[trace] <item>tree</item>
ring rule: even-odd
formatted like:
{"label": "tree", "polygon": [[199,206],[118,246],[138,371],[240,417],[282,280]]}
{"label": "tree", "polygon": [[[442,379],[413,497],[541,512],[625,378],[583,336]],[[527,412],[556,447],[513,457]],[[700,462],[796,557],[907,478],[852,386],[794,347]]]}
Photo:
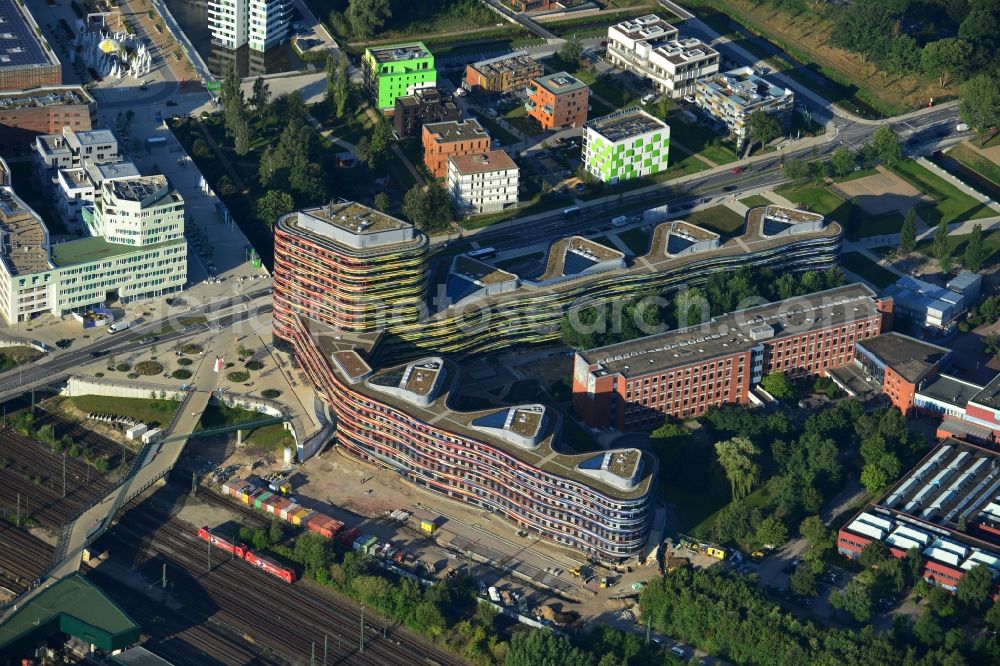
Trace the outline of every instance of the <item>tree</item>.
{"label": "tree", "polygon": [[859,53],[865,61],[874,56],[883,53],[887,50],[888,42],[893,34],[893,18],[891,8],[882,0],[856,0],[836,14],[836,18],[830,36],[831,44]]}
{"label": "tree", "polygon": [[416,185],[404,195],[402,210],[404,215],[422,230],[426,232],[441,231],[450,225],[452,218],[452,212],[448,193],[435,180],[425,190]]}
{"label": "tree", "polygon": [[885,543],[879,540],[874,540],[864,547],[858,560],[862,566],[868,568],[876,567],[888,559],[891,555],[888,548]]}
{"label": "tree", "polygon": [[392,16],[390,0],[351,0],[345,12],[345,17],[355,36],[361,39],[369,39],[385,24],[386,20]]}
{"label": "tree", "polygon": [[722,467],[731,486],[732,496],[736,501],[747,496],[759,479],[760,467],[753,459],[760,453],[760,449],[745,437],[735,437],[729,440],[716,443],[715,447],[719,463]]}
{"label": "tree", "polygon": [[784,174],[789,180],[794,181],[802,180],[809,177],[809,165],[804,159],[794,159],[784,163]]}
{"label": "tree", "polygon": [[833,592],[830,596],[830,605],[835,608],[847,612],[858,622],[866,622],[871,618],[872,596],[870,578],[860,574],[853,579],[844,590]]}
{"label": "tree", "polygon": [[260,114],[265,114],[270,100],[271,93],[268,83],[261,77],[257,77],[254,81],[250,103],[255,110]]}
{"label": "tree", "polygon": [[341,118],[345,116],[350,94],[350,80],[347,60],[338,60],[332,57],[327,59],[327,78],[326,101],[329,109],[335,118]]}
{"label": "tree", "polygon": [[320,165],[315,162],[297,158],[290,171],[289,176],[289,186],[301,195],[300,199],[312,204],[320,203],[326,198],[326,191]]}
{"label": "tree", "polygon": [[762,388],[768,393],[778,400],[784,400],[792,398],[795,394],[794,386],[792,382],[784,372],[773,372],[763,377],[760,383]]}
{"label": "tree", "polygon": [[243,101],[243,96],[240,79],[233,64],[230,64],[226,70],[221,83],[220,92],[220,101],[222,102],[224,109],[228,109],[235,104],[242,105]]}
{"label": "tree", "polygon": [[236,193],[236,188],[229,176],[224,174],[219,179],[216,184],[216,193],[220,196],[229,196]]}
{"label": "tree", "polygon": [[303,564],[308,575],[315,576],[319,571],[328,571],[333,558],[331,542],[321,535],[309,532],[305,532],[296,538],[294,549],[296,559]]}
{"label": "tree", "polygon": [[575,33],[566,39],[559,51],[559,56],[565,63],[575,64],[579,63],[583,52],[583,46],[581,40]]}
{"label": "tree", "polygon": [[797,596],[815,596],[817,591],[816,588],[816,575],[810,567],[799,566],[789,578],[789,587]]}
{"label": "tree", "polygon": [[227,127],[233,137],[234,145],[234,151],[238,156],[243,156],[249,153],[252,139],[252,130],[248,119],[245,113],[241,113],[234,117],[232,121]]}
{"label": "tree", "polygon": [[939,223],[932,242],[932,253],[939,262],[943,271],[947,272],[949,270],[952,256],[952,248],[948,240],[948,224],[943,218]]}
{"label": "tree", "polygon": [[546,629],[534,629],[530,631],[514,633],[504,666],[592,666],[592,660],[589,655],[572,646],[565,636],[556,634]]}
{"label": "tree", "polygon": [[1000,79],[997,75],[981,74],[971,78],[963,84],[960,94],[959,116],[965,122],[978,134],[981,146],[995,130],[996,126],[1000,125]]}
{"label": "tree", "polygon": [[916,239],[917,233],[916,214],[915,209],[911,208],[907,211],[900,232],[899,251],[903,254],[908,254],[913,252],[916,248]]}
{"label": "tree", "polygon": [[755,536],[756,540],[762,545],[770,547],[775,547],[787,541],[787,530],[782,522],[776,517],[772,515],[765,518],[757,525]]}
{"label": "tree", "polygon": [[981,224],[976,223],[973,228],[966,246],[964,261],[965,266],[969,271],[978,272],[982,266],[985,256],[985,249],[983,245],[983,237]]}
{"label": "tree", "polygon": [[268,538],[271,545],[280,543],[285,538],[281,521],[276,518],[273,518],[269,529]]}
{"label": "tree", "polygon": [[943,641],[943,632],[939,622],[930,609],[926,609],[913,625],[913,633],[915,638],[926,646],[931,647],[938,645]]}
{"label": "tree", "polygon": [[897,478],[900,470],[900,463],[898,457],[892,453],[887,452],[863,466],[860,481],[868,491],[874,493],[884,488]]}
{"label": "tree", "polygon": [[946,38],[930,42],[924,46],[921,52],[921,65],[924,72],[929,75],[938,77],[940,85],[943,87],[948,85],[952,78],[957,78],[969,68],[973,50],[972,46],[968,41],[958,38]]}
{"label": "tree", "polygon": [[831,167],[835,175],[839,177],[845,177],[854,171],[856,164],[856,160],[854,154],[848,149],[843,147],[838,149],[831,155]]}
{"label": "tree", "polygon": [[275,190],[268,190],[257,202],[257,216],[260,221],[273,228],[274,225],[279,218],[295,210],[295,204],[290,194],[286,192]]}
{"label": "tree", "polygon": [[754,140],[758,141],[764,146],[782,134],[782,127],[780,122],[776,117],[761,110],[757,110],[752,113],[747,120],[746,125],[746,129],[748,133]]}
{"label": "tree", "polygon": [[987,566],[977,564],[967,571],[958,582],[956,593],[957,598],[964,603],[971,609],[978,610],[987,599],[993,585],[993,573]]}
{"label": "tree", "polygon": [[374,198],[374,204],[376,209],[384,213],[389,211],[392,206],[391,200],[388,194],[384,192],[378,192]]}
{"label": "tree", "polygon": [[893,166],[901,160],[903,155],[902,148],[902,144],[896,132],[888,125],[880,125],[872,136],[872,144],[876,155],[879,161],[888,166]]}
{"label": "tree", "polygon": [[834,545],[835,541],[832,530],[823,523],[820,517],[816,515],[806,517],[801,523],[799,530],[800,534],[809,544],[811,549],[817,551],[820,558]]}
{"label": "tree", "polygon": [[357,151],[358,157],[365,161],[369,168],[376,169],[386,158],[393,138],[392,131],[384,120],[378,119],[370,137],[364,137],[357,143]]}

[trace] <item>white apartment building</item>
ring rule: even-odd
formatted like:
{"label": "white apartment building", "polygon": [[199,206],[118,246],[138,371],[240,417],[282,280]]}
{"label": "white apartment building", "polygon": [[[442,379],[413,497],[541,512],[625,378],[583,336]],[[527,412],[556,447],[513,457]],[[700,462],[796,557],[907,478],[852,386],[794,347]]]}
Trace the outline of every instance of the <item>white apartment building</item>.
{"label": "white apartment building", "polygon": [[121,158],[116,137],[110,130],[103,129],[83,131],[74,131],[68,126],[63,128],[61,134],[53,134],[41,135],[35,138],[35,149],[43,165],[49,169],[83,167],[86,163],[97,164],[120,161]]}
{"label": "white apartment building", "polygon": [[208,0],[208,21],[213,43],[234,50],[248,44],[252,50],[266,51],[287,39],[289,32],[290,16],[290,7],[287,0]]}
{"label": "white apartment building", "polygon": [[719,70],[720,56],[716,50],[695,38],[680,38],[677,29],[653,14],[631,19],[609,27],[608,36],[607,58],[615,66],[650,79],[655,89],[673,98],[694,94],[694,83],[699,79],[716,74]]}
{"label": "white apartment building", "polygon": [[453,155],[448,157],[447,181],[449,190],[457,207],[465,213],[474,214],[501,211],[518,203],[519,168],[504,150],[492,150],[487,152],[464,155]]}
{"label": "white apartment building", "polygon": [[25,321],[44,312],[60,315],[116,301],[127,302],[160,295],[182,289],[187,280],[187,244],[183,236],[184,202],[163,176],[128,178],[103,183],[103,197],[95,206],[92,230],[107,230],[111,237],[95,236],[52,244],[46,226],[40,217],[18,197],[10,187],[0,187],[0,314],[6,323]]}
{"label": "white apartment building", "polygon": [[748,66],[721,73],[697,82],[695,89],[695,102],[703,111],[724,123],[736,138],[741,146],[746,137],[746,122],[754,112],[760,111],[777,117],[786,128],[794,107],[794,94],[791,89],[779,87],[756,75],[752,68]]}

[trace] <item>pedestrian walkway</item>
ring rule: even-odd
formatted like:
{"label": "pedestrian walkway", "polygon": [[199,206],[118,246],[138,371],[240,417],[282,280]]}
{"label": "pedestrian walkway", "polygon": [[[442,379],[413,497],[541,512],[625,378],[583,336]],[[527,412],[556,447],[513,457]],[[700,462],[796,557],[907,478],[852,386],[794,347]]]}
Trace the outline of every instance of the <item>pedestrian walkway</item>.
{"label": "pedestrian walkway", "polygon": [[795,209],[798,205],[772,190],[767,190],[769,191],[763,192],[763,196],[779,206]]}
{"label": "pedestrian walkway", "polygon": [[732,199],[734,200],[727,201],[724,205],[728,208],[736,213],[742,217],[745,217],[750,208],[738,200]]}

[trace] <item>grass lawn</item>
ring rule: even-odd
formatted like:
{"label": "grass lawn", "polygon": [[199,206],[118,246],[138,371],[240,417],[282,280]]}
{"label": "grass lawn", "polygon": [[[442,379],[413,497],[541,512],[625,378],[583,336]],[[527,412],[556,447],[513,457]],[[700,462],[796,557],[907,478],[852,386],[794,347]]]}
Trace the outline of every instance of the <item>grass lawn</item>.
{"label": "grass lawn", "polygon": [[498,268],[505,270],[544,258],[545,253],[540,251],[508,258],[493,263]]}
{"label": "grass lawn", "polygon": [[904,217],[898,213],[890,213],[878,216],[870,215],[860,207],[854,206],[826,187],[812,183],[807,183],[798,186],[786,185],[775,191],[797,204],[802,204],[811,210],[833,219],[842,225],[846,237],[850,240],[900,232]]}
{"label": "grass lawn", "polygon": [[799,186],[786,185],[774,190],[779,194],[797,204],[801,204],[807,207],[812,211],[825,215],[830,215],[845,203],[843,199],[825,187],[811,183],[807,183]]}
{"label": "grass lawn", "polygon": [[[1000,264],[1000,230],[984,231],[983,238],[984,251],[986,256],[983,265],[984,270]],[[961,263],[969,237],[968,234],[952,234],[947,237],[952,250],[952,255],[958,263]],[[918,243],[917,250],[931,257],[931,248],[932,240],[929,238]]]}
{"label": "grass lawn", "polygon": [[590,238],[591,241],[605,246],[614,249],[618,249],[617,245],[616,245],[610,240],[608,236],[604,235],[593,238]]}
{"label": "grass lawn", "polygon": [[[210,429],[271,418],[266,414],[213,403],[207,407],[197,429]],[[250,445],[254,445],[272,449],[279,449],[285,445],[293,445],[294,441],[290,434],[284,429],[283,424],[272,424],[251,431],[243,436],[243,441]]]}
{"label": "grass lawn", "polygon": [[177,401],[117,397],[93,395],[85,395],[65,399],[83,413],[100,412],[108,413],[135,418],[148,425],[160,427],[167,425],[180,405]]}
{"label": "grass lawn", "polygon": [[761,195],[751,195],[751,196],[738,200],[749,208],[772,205],[772,201]]}
{"label": "grass lawn", "polygon": [[955,186],[911,160],[904,160],[891,169],[919,190],[933,198],[938,203],[928,208],[933,212],[930,220],[923,216],[930,225],[935,225],[942,219],[949,223],[993,216],[995,212],[961,191]]}
{"label": "grass lawn", "polygon": [[[702,124],[685,122],[677,114],[668,114],[667,122],[671,127],[671,135],[683,144],[685,148],[710,160],[719,164],[723,164],[736,160],[737,156],[734,146],[709,127]],[[671,151],[676,150],[678,146],[671,146]]]}
{"label": "grass lawn", "polygon": [[476,118],[484,128],[486,128],[491,137],[495,139],[499,138],[504,146],[510,146],[520,141],[517,137],[498,124],[496,120],[484,114],[477,114]]}
{"label": "grass lawn", "polygon": [[896,281],[897,277],[894,273],[876,263],[864,255],[858,252],[849,252],[841,256],[840,261],[843,268],[871,283],[878,288],[884,288]]}
{"label": "grass lawn", "polygon": [[685,217],[686,221],[718,233],[723,237],[737,233],[742,229],[744,222],[744,217],[725,206],[715,206],[710,208],[692,212]]}
{"label": "grass lawn", "polygon": [[999,187],[1000,187],[1000,166],[964,144],[960,144],[947,151],[947,155],[958,161],[968,168],[976,172]]}
{"label": "grass lawn", "polygon": [[522,202],[517,208],[513,208],[494,214],[481,215],[462,220],[458,223],[463,229],[477,229],[482,228],[518,217],[522,217],[553,210],[570,205],[572,200],[555,193],[550,193],[545,195],[536,197],[526,202]]}
{"label": "grass lawn", "polygon": [[648,254],[651,237],[651,233],[640,227],[635,227],[617,234],[619,238],[632,252],[635,256],[640,256]]}

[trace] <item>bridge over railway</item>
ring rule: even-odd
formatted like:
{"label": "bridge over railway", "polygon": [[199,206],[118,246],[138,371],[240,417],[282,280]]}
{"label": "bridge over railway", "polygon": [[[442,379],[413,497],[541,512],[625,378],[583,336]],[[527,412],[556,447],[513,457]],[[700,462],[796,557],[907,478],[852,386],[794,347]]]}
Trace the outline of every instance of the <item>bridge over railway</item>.
{"label": "bridge over railway", "polygon": [[71,523],[64,526],[54,557],[53,565],[40,585],[24,594],[0,616],[0,625],[4,624],[28,601],[58,581],[78,571],[83,551],[109,528],[116,514],[126,505],[172,470],[189,440],[239,430],[248,430],[290,420],[289,416],[277,416],[205,430],[196,429],[213,395],[212,388],[216,375],[207,371],[195,388],[189,391],[165,431],[166,437],[158,442],[145,445],[137,456],[125,477],[103,498],[85,510]]}

